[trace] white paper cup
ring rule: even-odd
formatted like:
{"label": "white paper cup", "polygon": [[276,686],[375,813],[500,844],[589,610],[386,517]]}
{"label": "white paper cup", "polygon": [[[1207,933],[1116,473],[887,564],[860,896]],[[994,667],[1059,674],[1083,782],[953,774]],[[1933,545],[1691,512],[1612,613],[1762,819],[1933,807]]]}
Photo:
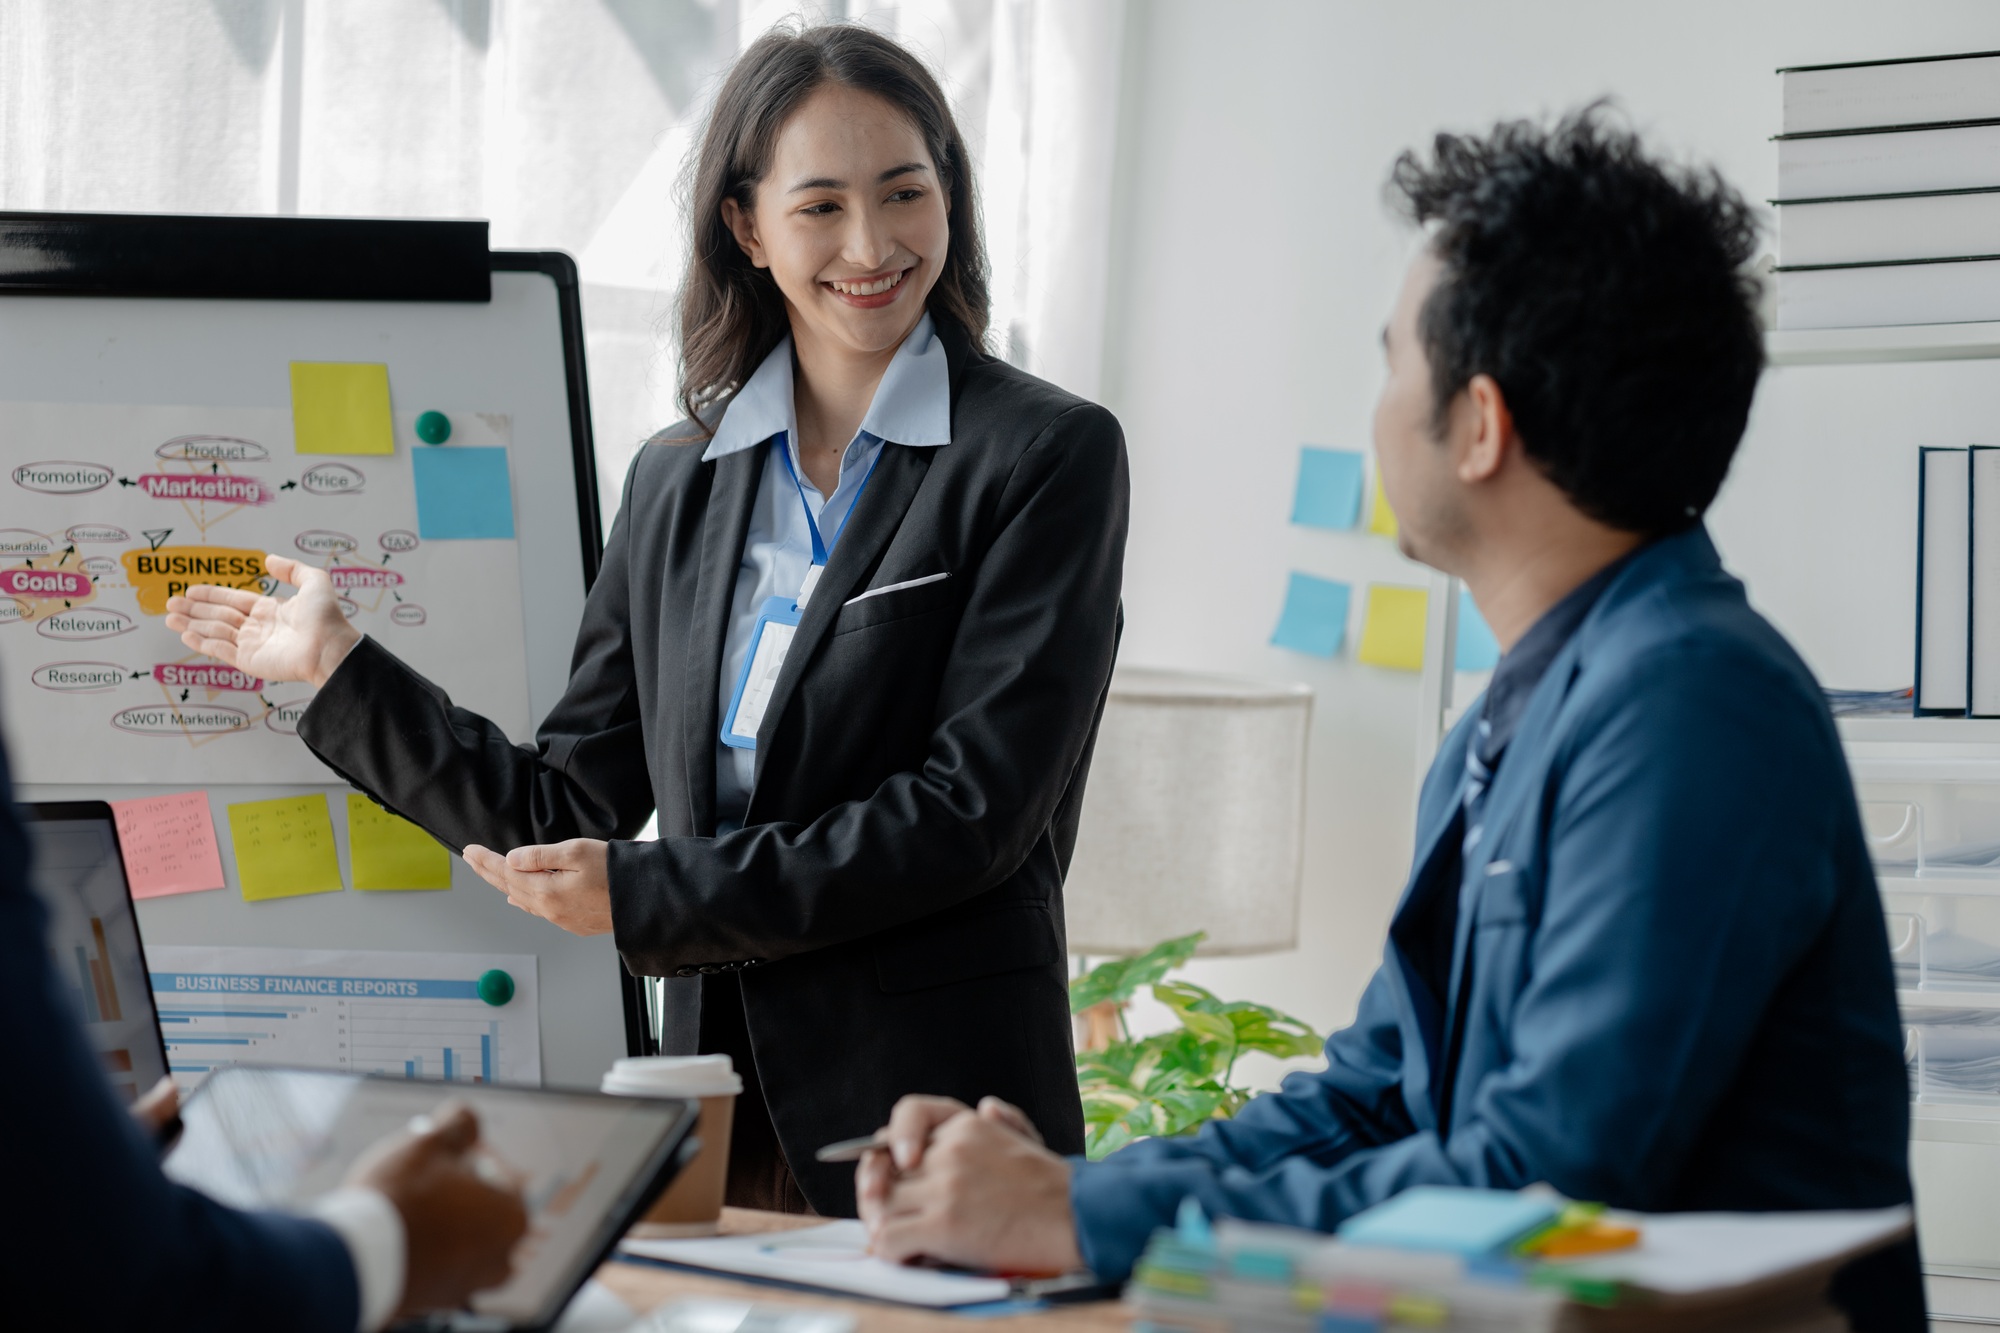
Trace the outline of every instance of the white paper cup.
{"label": "white paper cup", "polygon": [[743,1086],[727,1054],[685,1057],[646,1057],[618,1059],[603,1079],[600,1090],[608,1094],[699,1099],[701,1113],[691,1132],[701,1141],[698,1156],[683,1169],[630,1232],[636,1238],[655,1238],[714,1234],[717,1229],[726,1188],[734,1103]]}

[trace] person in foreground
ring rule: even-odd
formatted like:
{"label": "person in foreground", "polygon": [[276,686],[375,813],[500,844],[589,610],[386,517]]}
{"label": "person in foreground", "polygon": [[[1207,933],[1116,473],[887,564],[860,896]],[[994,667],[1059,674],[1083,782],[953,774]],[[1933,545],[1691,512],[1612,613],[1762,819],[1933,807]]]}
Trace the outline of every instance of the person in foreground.
{"label": "person in foreground", "polygon": [[307,1333],[367,1333],[400,1316],[462,1307],[472,1293],[504,1282],[527,1219],[518,1191],[490,1183],[474,1169],[477,1120],[462,1104],[441,1111],[427,1128],[381,1142],[357,1163],[344,1188],[324,1197],[309,1216],[238,1211],[167,1179],[149,1138],[174,1112],[172,1085],[164,1082],[131,1116],[121,1109],[48,958],[42,903],[30,887],[28,839],[12,808],[6,759],[0,753],[0,1042],[27,1077],[0,1099],[0,1139],[11,1145],[0,1206],[8,1220],[4,1271],[18,1278],[8,1299],[17,1305],[35,1291],[70,1312],[65,1326],[215,1333],[279,1328]]}
{"label": "person in foreground", "polygon": [[[1406,554],[1463,578],[1505,652],[1487,692],[1445,739],[1421,794],[1413,871],[1353,1025],[1328,1039],[1325,1071],[1299,1075],[1191,1138],[1144,1140],[1095,1163],[1051,1155],[1011,1106],[908,1098],[860,1170],[858,1192],[877,1252],[1025,1271],[1086,1267],[1118,1280],[1186,1196],[1218,1215],[1326,1229],[1412,1185],[1512,1188],[1545,1181],[1570,1197],[1654,1211],[1864,1208],[1908,1203],[1906,1078],[1884,924],[1842,749],[1812,675],[1724,569],[1702,522],[1739,442],[1763,360],[1747,261],[1756,238],[1747,204],[1712,174],[1662,166],[1593,107],[1552,127],[1505,123],[1483,138],[1439,136],[1431,162],[1404,155],[1392,188],[1427,233],[1384,333],[1388,373],[1375,416],[1375,448]],[[1924,1327],[1915,1241],[1848,1267],[1832,1293],[1860,1329]]]}

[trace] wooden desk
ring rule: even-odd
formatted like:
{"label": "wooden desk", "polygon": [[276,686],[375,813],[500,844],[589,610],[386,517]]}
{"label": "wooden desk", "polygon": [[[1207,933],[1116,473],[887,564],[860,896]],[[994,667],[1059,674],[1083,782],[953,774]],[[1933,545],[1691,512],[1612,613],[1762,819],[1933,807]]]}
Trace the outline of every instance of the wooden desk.
{"label": "wooden desk", "polygon": [[[645,1313],[670,1300],[689,1296],[840,1309],[856,1316],[860,1333],[903,1333],[950,1328],[965,1330],[1005,1329],[1031,1333],[1124,1333],[1134,1315],[1122,1302],[1101,1302],[1064,1306],[1026,1315],[966,1320],[943,1313],[801,1292],[644,1265],[613,1261],[602,1266],[595,1277],[635,1310]],[[723,1210],[721,1234],[754,1234],[814,1224],[818,1219],[740,1209]]]}

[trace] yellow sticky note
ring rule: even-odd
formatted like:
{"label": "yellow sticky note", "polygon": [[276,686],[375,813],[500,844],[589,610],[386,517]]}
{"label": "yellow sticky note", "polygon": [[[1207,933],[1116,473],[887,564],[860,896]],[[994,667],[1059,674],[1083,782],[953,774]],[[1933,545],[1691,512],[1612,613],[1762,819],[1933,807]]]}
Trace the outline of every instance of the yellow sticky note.
{"label": "yellow sticky note", "polygon": [[1382,485],[1378,468],[1376,472],[1374,489],[1367,528],[1368,532],[1393,538],[1398,534],[1397,519],[1389,505]]}
{"label": "yellow sticky note", "polygon": [[347,798],[350,862],[355,890],[418,890],[451,888],[451,854],[421,828],[381,808],[363,794],[349,793]]}
{"label": "yellow sticky note", "polygon": [[1380,666],[1411,671],[1422,670],[1427,614],[1427,589],[1371,585],[1368,591],[1365,619],[1358,655],[1360,661]]}
{"label": "yellow sticky note", "polygon": [[291,362],[290,371],[296,452],[303,454],[392,454],[394,447],[394,435],[386,364]]}
{"label": "yellow sticky note", "polygon": [[227,811],[242,898],[251,902],[343,890],[328,803],[323,792],[308,795],[232,804]]}

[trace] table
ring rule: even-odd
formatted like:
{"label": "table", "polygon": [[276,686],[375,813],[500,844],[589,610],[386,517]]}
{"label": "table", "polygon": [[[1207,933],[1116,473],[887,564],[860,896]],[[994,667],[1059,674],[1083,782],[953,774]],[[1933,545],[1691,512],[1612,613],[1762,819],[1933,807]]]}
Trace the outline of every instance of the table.
{"label": "table", "polygon": [[[994,1328],[1026,1333],[1125,1333],[1134,1312],[1121,1302],[1104,1301],[1054,1307],[1038,1313],[972,1320],[945,1313],[787,1290],[715,1276],[707,1276],[614,1260],[602,1266],[594,1276],[633,1309],[644,1313],[669,1300],[685,1297],[706,1297],[838,1309],[855,1315],[860,1333],[904,1333],[951,1328],[974,1333]],[[719,1231],[726,1235],[756,1234],[812,1225],[821,1219],[743,1209],[724,1208]]]}

